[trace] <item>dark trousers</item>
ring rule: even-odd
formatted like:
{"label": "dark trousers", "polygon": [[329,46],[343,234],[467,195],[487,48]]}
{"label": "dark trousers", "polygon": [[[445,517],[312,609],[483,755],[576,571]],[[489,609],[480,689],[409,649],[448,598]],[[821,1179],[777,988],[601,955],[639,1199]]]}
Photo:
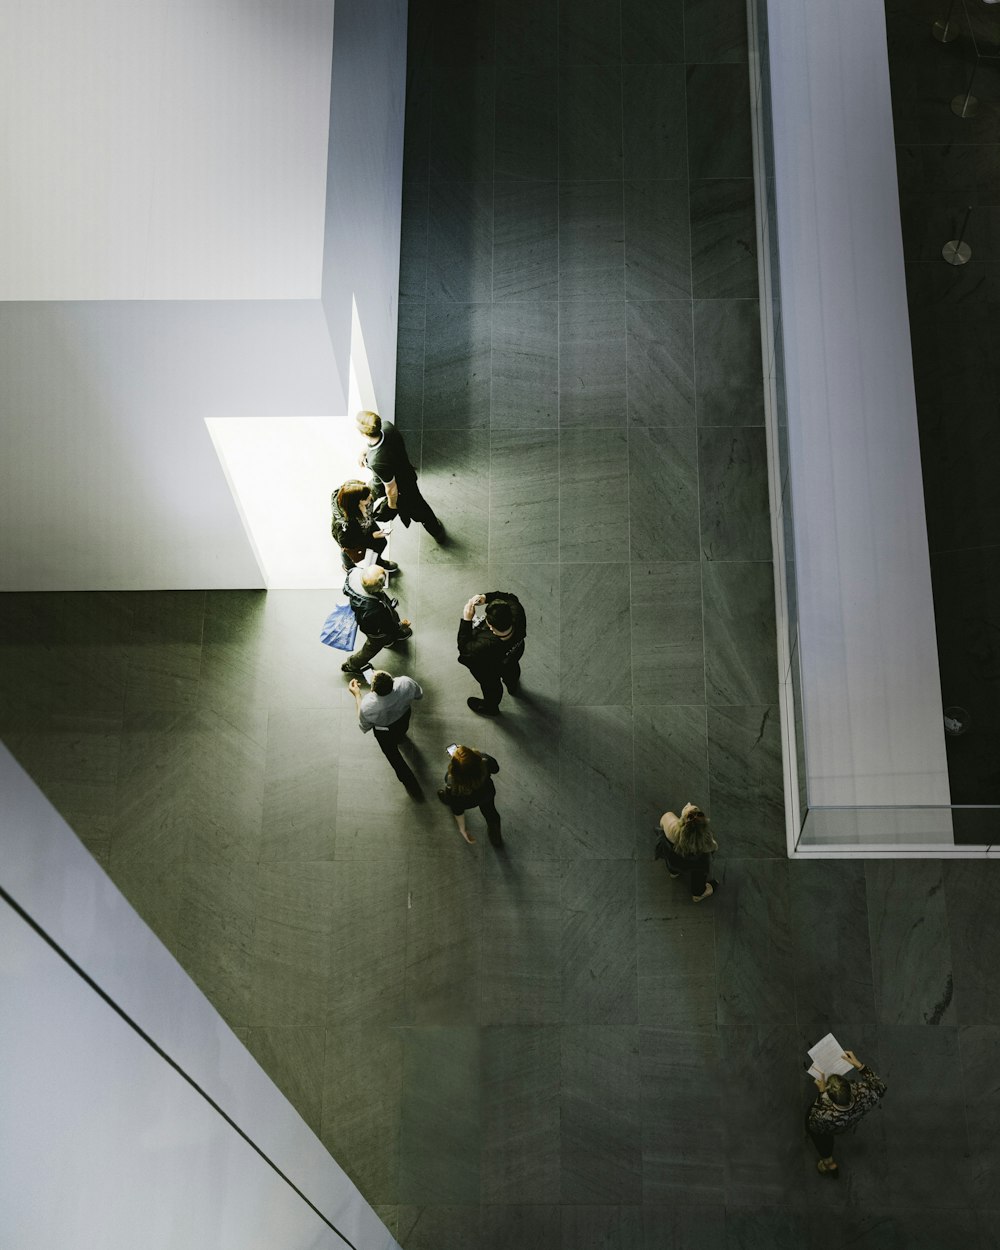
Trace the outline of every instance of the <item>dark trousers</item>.
{"label": "dark trousers", "polygon": [[498,846],[502,845],[503,841],[501,834],[501,821],[495,805],[495,797],[490,797],[478,805],[481,812],[487,824],[487,832],[491,845]]}
{"label": "dark trousers", "polygon": [[810,1127],[808,1112],[806,1118],[806,1131],[817,1150],[820,1158],[829,1158],[833,1155],[835,1136],[831,1133],[814,1132]]}
{"label": "dark trousers", "polygon": [[409,708],[402,716],[386,728],[374,727],[373,733],[379,746],[399,780],[408,787],[417,785],[417,779],[400,754],[400,745],[407,734],[411,713]]}
{"label": "dark trousers", "polygon": [[504,684],[511,693],[518,689],[521,675],[519,662],[515,661],[501,670],[479,670],[472,672],[481,688],[484,703],[489,707],[494,709],[498,707],[502,698]]}
{"label": "dark trousers", "polygon": [[[404,527],[408,527],[411,520],[423,524],[431,533],[441,530],[442,525],[420,491],[415,481],[412,486],[405,486],[398,491],[396,513],[400,518]],[[386,515],[390,518],[395,514],[390,510]]]}
{"label": "dark trousers", "polygon": [[688,857],[678,855],[672,845],[665,838],[665,858],[670,871],[676,873],[691,872],[691,891],[693,896],[703,896],[707,884],[710,867],[710,858],[708,854]]}

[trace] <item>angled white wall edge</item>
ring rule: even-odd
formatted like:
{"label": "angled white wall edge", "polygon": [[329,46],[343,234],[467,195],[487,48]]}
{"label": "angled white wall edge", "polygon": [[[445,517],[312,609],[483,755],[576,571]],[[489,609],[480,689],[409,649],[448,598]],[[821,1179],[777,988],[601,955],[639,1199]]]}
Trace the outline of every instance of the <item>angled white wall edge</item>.
{"label": "angled white wall edge", "polygon": [[[0,1024],[0,1149],[6,1162],[0,1189],[4,1243],[23,1248],[91,1244],[113,1249],[245,1250],[248,1246],[272,1245],[294,1250],[397,1250],[396,1242],[335,1161],[5,748],[0,745],[0,885],[19,910],[0,897],[0,971],[5,989]],[[54,948],[58,947],[117,1005],[113,1008]],[[252,1147],[193,1085],[215,1102],[257,1148]],[[156,1050],[157,1046],[190,1080],[181,1075]]]}
{"label": "angled white wall edge", "polygon": [[[864,856],[898,841],[884,836],[886,809],[936,807],[950,831],[950,801],[910,345],[882,0],[853,0],[841,5],[803,5],[800,0],[747,0],[768,460],[777,612],[779,672],[788,851],[794,857],[808,809],[856,808],[862,834],[856,847],[830,846],[830,854]],[[899,849],[926,855],[947,854],[950,837],[934,846],[899,829]],[[882,823],[864,834],[865,812],[878,809]]]}

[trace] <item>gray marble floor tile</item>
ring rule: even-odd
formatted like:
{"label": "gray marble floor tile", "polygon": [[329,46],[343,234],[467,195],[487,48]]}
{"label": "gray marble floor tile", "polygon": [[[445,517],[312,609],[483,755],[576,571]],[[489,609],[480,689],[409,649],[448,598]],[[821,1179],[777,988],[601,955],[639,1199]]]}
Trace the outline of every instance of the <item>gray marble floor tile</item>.
{"label": "gray marble floor tile", "polygon": [[997,1145],[996,1126],[1000,1119],[1000,1094],[995,1077],[1000,1063],[1000,1028],[994,1025],[966,1026],[959,1030],[959,1049],[963,1080],[965,1119],[968,1131],[968,1147],[972,1164],[970,1186],[970,1193],[975,1203],[985,1205],[994,1201],[1000,1185],[1000,1150]]}
{"label": "gray marble floor tile", "polygon": [[429,43],[428,32],[418,30],[416,22],[409,27],[411,53],[408,57],[406,80],[403,161],[404,178],[424,180],[428,177],[433,71],[427,47]]}
{"label": "gray marble floor tile", "polygon": [[632,694],[634,705],[697,704],[705,699],[705,653],[702,627],[701,567],[696,561],[647,564],[633,563],[631,567],[631,626]]}
{"label": "gray marble floor tile", "polygon": [[428,215],[427,297],[429,301],[453,301],[471,303],[491,300],[492,293],[493,183],[489,181],[438,181],[430,184]]}
{"label": "gray marble floor tile", "polygon": [[708,751],[711,780],[711,818],[721,845],[728,856],[782,857],[786,854],[780,728],[777,707],[759,706],[708,707]]}
{"label": "gray marble floor tile", "polygon": [[[872,951],[869,939],[865,865],[859,861],[837,861],[818,863],[796,862],[789,865],[791,918],[796,937],[794,950],[795,1004],[799,1026],[818,1037],[838,1028],[846,1033],[876,1022],[872,964]],[[828,974],[834,965],[838,970],[836,977]]]}
{"label": "gray marble floor tile", "polygon": [[602,65],[560,65],[558,80],[559,177],[568,180],[619,179],[622,174],[622,78],[620,64]]}
{"label": "gray marble floor tile", "polygon": [[556,179],[558,171],[557,81],[552,69],[522,64],[498,67],[496,74],[495,133],[495,176],[498,182],[507,179]]}
{"label": "gray marble floor tile", "polygon": [[194,707],[198,700],[198,693],[205,600],[205,592],[151,592],[138,593],[133,600],[133,626],[128,652],[128,668],[125,707],[126,713],[157,709],[182,710]]}
{"label": "gray marble floor tile", "polygon": [[393,1204],[371,1203],[372,1208],[376,1215],[381,1221],[389,1233],[394,1239],[398,1237],[398,1215],[399,1209],[397,1205]]}
{"label": "gray marble floor tile", "polygon": [[[721,1028],[721,1082],[726,1133],[726,1208],[785,1204],[796,1207],[802,1200],[801,1162],[805,1153],[803,1118],[811,1097],[801,1067],[802,1047],[797,1030],[774,1023],[755,1026]],[[749,1141],[755,1143],[752,1150],[746,1149]],[[766,1071],[768,1080],[758,1079]]]}
{"label": "gray marble floor tile", "polygon": [[664,181],[626,180],[625,185],[625,223],[626,291],[629,300],[690,299],[692,288],[691,225],[689,217],[689,193],[687,180]]}
{"label": "gray marble floor tile", "polygon": [[558,257],[559,279],[559,295],[561,299],[615,299],[624,297],[624,211],[621,181],[563,181],[559,185]]}
{"label": "gray marble floor tile", "polygon": [[679,811],[688,800],[708,805],[709,782],[706,710],[704,706],[669,705],[656,707],[636,706],[634,715],[637,836],[640,859],[652,854],[658,821],[665,810]]}
{"label": "gray marble floor tile", "polygon": [[627,304],[627,373],[629,422],[634,426],[688,426],[695,424],[695,380],[691,302],[686,300],[633,301]]}
{"label": "gray marble floor tile", "polygon": [[[407,907],[405,997],[409,1022],[421,1025],[477,1024],[479,1020],[482,893],[481,846],[469,846],[454,835],[454,857],[411,861]],[[469,831],[488,847],[477,813],[469,817]]]}
{"label": "gray marble floor tile", "polygon": [[558,422],[558,351],[559,311],[556,302],[495,304],[493,309],[491,427],[519,429],[557,426]]}
{"label": "gray marble floor tile", "polygon": [[955,1024],[956,1018],[951,951],[941,865],[933,861],[894,862],[888,859],[866,862],[868,916],[878,1021],[885,1024]]}
{"label": "gray marble floor tile", "polygon": [[400,304],[414,302],[423,302],[426,298],[428,239],[428,206],[429,188],[426,181],[404,181],[401,223],[399,295]]}
{"label": "gray marble floor tile", "polygon": [[651,852],[636,863],[637,903],[637,952],[639,1021],[643,1028],[670,1029],[686,1031],[715,1031],[717,993],[715,951],[715,921],[712,913],[691,903],[689,889],[683,880],[670,880],[663,862],[653,860]]}
{"label": "gray marble floor tile", "polygon": [[[426,14],[432,21],[432,37],[431,56],[433,65],[463,67],[470,65],[491,64],[494,58],[495,39],[493,5],[489,3],[472,5],[460,0],[435,0],[432,10]],[[415,6],[418,15],[422,6]]]}
{"label": "gray marble floor tile", "polygon": [[700,428],[698,437],[701,493],[701,517],[702,549],[706,560],[770,560],[772,555],[767,492],[766,446],[763,428],[719,427]]}
{"label": "gray marble floor tile", "polygon": [[[711,902],[716,914],[720,1025],[760,1024],[787,1025],[795,1024],[794,972],[788,874],[789,864],[784,860],[735,860],[728,857],[716,861],[715,871],[722,884]],[[717,831],[723,855],[727,855],[723,832]],[[749,932],[755,935],[752,944],[744,939]]]}
{"label": "gray marble floor tile", "polygon": [[802,1250],[806,1247],[814,1250],[810,1237],[807,1212],[796,1208],[767,1206],[746,1208],[730,1208],[726,1210],[725,1239],[721,1244],[728,1250]]}
{"label": "gray marble floor tile", "polygon": [[585,860],[568,863],[563,880],[563,923],[562,944],[563,1020],[575,1024],[628,1024],[637,1021],[635,914],[635,878],[632,860],[602,861]]}
{"label": "gray marble floor tile", "polygon": [[[550,1203],[560,1188],[560,1135],[559,1131],[560,1029],[504,1027],[482,1030],[482,1196],[485,1203]],[[553,1244],[544,1242],[544,1250]]]}
{"label": "gray marble floor tile", "polygon": [[[685,69],[679,65],[628,64],[624,67],[623,81],[624,173],[626,178],[684,179],[688,178],[688,145],[685,126]],[[692,169],[697,154],[692,150]]]}
{"label": "gray marble floor tile", "polygon": [[558,1245],[560,1234],[560,1207],[556,1202],[545,1205],[492,1205],[482,1207],[483,1221],[482,1240],[478,1243],[485,1250],[510,1250],[514,1247],[525,1250],[547,1250]]}
{"label": "gray marble floor tile", "polygon": [[268,702],[267,649],[266,622],[269,604],[283,592],[245,591],[207,591],[206,595],[199,696],[201,706],[224,712],[228,708],[266,707]]}
{"label": "gray marble floor tile", "polygon": [[643,1247],[643,1208],[637,1205],[563,1205],[561,1209],[561,1250],[627,1250]]}
{"label": "gray marble floor tile", "polygon": [[624,625],[629,613],[629,571],[626,565],[592,564],[563,565],[560,589],[560,696],[565,705],[583,704],[600,705],[622,703],[631,687],[631,663],[623,643],[609,651],[606,640],[623,638]]}
{"label": "gray marble floor tile", "polygon": [[[339,652],[319,644],[319,632],[332,607],[330,590],[287,590],[268,593],[265,612],[262,669],[265,682],[263,707],[258,708],[254,698],[248,706],[245,697],[223,703],[209,702],[208,709],[238,725],[246,725],[248,733],[256,722],[248,719],[261,713],[261,728],[266,732],[265,711],[312,708],[325,709],[331,706],[340,687]],[[342,586],[343,573],[336,545],[331,541],[328,548],[329,586]]]}
{"label": "gray marble floor tile", "polygon": [[640,1034],[640,1074],[639,1093],[642,1121],[643,1201],[653,1203],[686,1202],[722,1204],[725,1193],[725,1149],[719,1045],[718,1037],[704,1032],[685,1032],[644,1028]]}
{"label": "gray marble floor tile", "polygon": [[[568,852],[564,821],[565,805],[560,788],[558,762],[559,718],[546,710],[544,699],[532,699],[533,706],[524,707],[528,700],[509,701],[505,698],[501,716],[496,723],[496,751],[510,764],[507,774],[497,778],[497,806],[502,818],[506,854],[512,863],[518,864],[525,860],[557,861],[566,858]],[[543,750],[536,749],[540,740],[546,744]]]}
{"label": "gray marble floor tile", "polygon": [[684,23],[683,0],[661,0],[657,3],[651,3],[647,0],[622,0],[621,9],[622,33],[622,59],[627,64],[646,63],[661,64],[684,61]]}
{"label": "gray marble floor tile", "polygon": [[705,670],[708,701],[712,704],[752,704],[769,702],[777,696],[777,661],[775,651],[774,592],[773,572],[770,562],[724,561],[705,561],[702,565],[705,625]]}
{"label": "gray marble floor tile", "polygon": [[488,548],[489,450],[491,438],[487,429],[467,429],[427,428],[424,432],[422,466],[420,480],[421,490],[445,526],[448,534],[448,545],[439,545],[422,527],[420,534],[420,568],[485,561]]}
{"label": "gray marble floor tile", "polygon": [[748,76],[746,62],[739,64],[688,64],[687,69],[687,126],[691,179],[751,178],[753,174]]}
{"label": "gray marble floor tile", "polygon": [[483,429],[489,426],[490,382],[491,309],[489,304],[439,304],[427,306],[424,378],[424,425],[426,429]]}
{"label": "gray marble floor tile", "polygon": [[757,298],[757,268],[753,189],[753,179],[703,179],[692,182],[690,190],[692,277],[692,294],[697,299],[726,298]]}
{"label": "gray marble floor tile", "polygon": [[639,1092],[639,1040],[637,1027],[621,1026],[564,1026],[562,1030],[561,1071],[561,1194],[563,1203],[636,1203],[641,1200],[642,1182]]}
{"label": "gray marble floor tile", "polygon": [[626,334],[624,301],[573,301],[560,304],[559,345],[559,421],[561,426],[611,427],[626,424]]}
{"label": "gray marble floor tile", "polygon": [[588,707],[578,706],[564,713],[559,748],[560,788],[564,798],[565,845],[575,859],[630,859],[634,853],[633,824],[633,732],[631,707],[623,706]]}
{"label": "gray marble floor tile", "polygon": [[400,1245],[409,1250],[439,1250],[445,1246],[479,1246],[482,1233],[481,1207],[473,1205],[428,1205],[398,1206],[397,1236]]}
{"label": "gray marble floor tile", "polygon": [[[266,761],[263,794],[261,858],[267,860],[316,860],[333,858],[337,802],[338,758],[342,713],[332,708],[327,710],[276,711],[268,716]],[[354,729],[351,718],[346,721],[347,731]]]}
{"label": "gray marble floor tile", "polygon": [[997,970],[1000,965],[1000,925],[997,921],[994,903],[994,885],[991,874],[984,870],[984,865],[974,860],[947,862],[944,866],[945,893],[950,935],[958,1023],[965,1025],[979,1024],[1000,1025],[1000,998],[997,994]]}
{"label": "gray marble floor tile", "polygon": [[24,720],[3,733],[3,742],[74,830],[82,837],[90,829],[103,840],[109,840],[112,832],[122,736],[122,718],[97,715],[56,713]]}
{"label": "gray marble floor tile", "polygon": [[507,560],[518,559],[526,562],[557,561],[559,557],[559,495],[560,435],[555,429],[495,430],[490,435],[489,552],[491,559]]}
{"label": "gray marble floor tile", "polygon": [[519,181],[496,184],[494,195],[493,296],[496,301],[526,301],[549,300],[558,298],[560,242],[558,188],[555,182]]}
{"label": "gray marble floor tile", "polygon": [[957,1027],[946,1026],[930,1029],[923,1026],[883,1026],[880,1030],[881,1069],[877,1069],[890,1088],[877,1114],[883,1119],[888,1153],[888,1182],[884,1196],[895,1205],[920,1205],[931,1191],[936,1195],[936,1206],[965,1208],[972,1196],[971,1186],[974,1166],[968,1155],[969,1146]]}
{"label": "gray marble floor tile", "polygon": [[562,927],[561,895],[564,866],[560,861],[531,860],[508,852],[506,857],[488,856],[484,861],[482,993],[481,1016],[483,1024],[524,1025],[558,1024],[562,1018],[562,977],[559,944]]}
{"label": "gray marble floor tile", "polygon": [[178,866],[184,857],[191,814],[190,796],[196,771],[197,735],[197,713],[150,712],[131,715],[123,720],[111,841],[111,860],[116,867],[128,861],[140,861],[150,866]]}
{"label": "gray marble floor tile", "polygon": [[660,428],[633,428],[629,434],[629,481],[630,551],[632,560],[649,561],[695,560],[699,558],[698,457],[697,440],[692,429]]}
{"label": "gray marble floor tile", "polygon": [[558,0],[508,0],[496,7],[495,14],[496,61],[498,65],[526,65],[555,67],[558,56]]}
{"label": "gray marble floor tile", "polygon": [[560,66],[595,65],[615,65],[621,60],[621,25],[618,5],[609,5],[603,0],[579,0],[571,5],[560,5],[558,33],[559,59]]}
{"label": "gray marble floor tile", "polygon": [[745,6],[737,0],[684,0],[684,27],[686,56],[689,63],[698,64],[729,62],[745,62],[747,58],[747,15]]}
{"label": "gray marble floor tile", "polygon": [[326,997],[331,963],[332,892],[338,866],[330,862],[305,863],[287,862],[263,864],[259,867],[254,905],[253,954],[248,1025],[257,1026],[325,1025],[327,1013]]}
{"label": "gray marble floor tile", "polygon": [[252,863],[217,864],[189,860],[184,866],[179,902],[177,939],[173,946],[174,953],[198,986],[229,1023],[239,1025],[249,1024],[250,1014],[249,998],[253,959],[254,901],[257,867]]}
{"label": "gray marble floor tile", "polygon": [[395,408],[397,420],[408,431],[420,428],[422,421],[424,352],[426,307],[424,302],[400,301],[397,335],[396,383]]}
{"label": "gray marble floor tile", "polygon": [[210,709],[203,709],[195,714],[193,740],[194,749],[188,773],[186,849],[188,857],[208,862],[258,862],[261,850],[267,717],[263,711],[251,711],[237,722]]}
{"label": "gray marble floor tile", "polygon": [[760,335],[759,304],[754,300],[695,300],[694,305],[694,354],[697,382],[698,424],[734,426],[763,424],[763,389]]}
{"label": "gray marble floor tile", "polygon": [[397,1029],[348,1022],[327,1029],[322,1089],[322,1142],[370,1202],[396,1202],[398,1194],[398,1176],[404,1060],[404,1034]]}
{"label": "gray marble floor tile", "polygon": [[644,1204],[642,1209],[644,1240],[638,1244],[645,1250],[656,1250],[660,1247],[671,1246],[684,1246],[696,1250],[715,1250],[724,1245],[726,1212],[722,1206],[662,1205]]}
{"label": "gray marble floor tile", "polygon": [[148,862],[141,858],[115,860],[113,846],[108,861],[107,870],[115,885],[142,919],[168,949],[173,950],[178,942],[184,879],[183,866],[167,865],[154,861]]}
{"label": "gray marble floor tile", "polygon": [[558,507],[559,557],[562,562],[626,562],[629,558],[629,449],[627,432],[623,429],[581,429],[563,429],[559,435],[558,475],[559,480]]}
{"label": "gray marble floor tile", "polygon": [[494,74],[492,65],[473,64],[440,68],[433,72],[431,80],[431,117],[429,171],[432,179],[483,179],[493,177],[494,128],[493,124]]}
{"label": "gray marble floor tile", "polygon": [[246,1047],[317,1136],[321,1134],[324,1075],[325,1031],[319,1027],[273,1027],[246,1029]]}
{"label": "gray marble floor tile", "polygon": [[479,1029],[466,1027],[447,1028],[434,1027],[403,1029],[404,1059],[400,1144],[399,1199],[407,1203],[479,1203],[480,1197],[481,1107],[481,1038]]}
{"label": "gray marble floor tile", "polygon": [[378,857],[338,863],[330,894],[331,961],[327,997],[326,1025],[332,1029],[346,1022],[369,1025],[398,1024],[404,1021],[408,871],[405,856],[392,859]]}

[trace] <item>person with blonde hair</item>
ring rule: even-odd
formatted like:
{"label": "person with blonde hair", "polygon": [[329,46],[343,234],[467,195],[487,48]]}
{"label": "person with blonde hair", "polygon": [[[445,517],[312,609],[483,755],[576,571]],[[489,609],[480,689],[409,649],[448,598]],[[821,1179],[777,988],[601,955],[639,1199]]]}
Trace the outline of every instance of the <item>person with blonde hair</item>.
{"label": "person with blonde hair", "polygon": [[665,860],[669,876],[675,879],[685,872],[691,873],[692,902],[698,903],[713,894],[719,883],[708,875],[711,868],[711,855],[719,848],[703,810],[689,801],[678,816],[670,810],[661,816],[659,828],[664,838],[657,845],[656,856]]}
{"label": "person with blonde hair", "polygon": [[341,666],[342,671],[358,676],[372,658],[386,646],[392,646],[413,634],[409,619],[399,617],[397,610],[398,602],[386,593],[386,572],[377,565],[368,567],[355,566],[348,575],[343,588],[354,614],[360,632],[365,635],[366,640],[361,649],[350,656]]}
{"label": "person with blonde hair", "polygon": [[495,847],[502,847],[501,822],[495,804],[495,787],[491,777],[499,772],[499,764],[492,756],[461,744],[453,744],[448,750],[450,757],[444,785],[438,792],[438,797],[451,811],[461,836],[471,845],[477,840],[468,833],[465,814],[471,808],[478,807],[486,820],[489,839]]}
{"label": "person with blonde hair", "polygon": [[413,520],[423,524],[431,536],[440,543],[444,538],[444,528],[418,489],[416,471],[409,459],[403,438],[392,422],[383,421],[378,413],[366,410],[358,413],[356,420],[358,431],[369,445],[359,458],[359,465],[370,470],[379,493],[384,492],[390,511],[389,518],[397,514],[405,528]]}

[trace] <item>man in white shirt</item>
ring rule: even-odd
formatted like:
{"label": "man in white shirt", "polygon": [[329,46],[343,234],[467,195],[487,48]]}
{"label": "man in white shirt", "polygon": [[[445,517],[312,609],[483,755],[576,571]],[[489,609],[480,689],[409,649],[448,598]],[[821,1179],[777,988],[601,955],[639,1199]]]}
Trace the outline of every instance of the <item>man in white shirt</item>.
{"label": "man in white shirt", "polygon": [[400,744],[407,734],[412,704],[423,697],[423,690],[416,681],[408,676],[393,677],[390,673],[380,670],[373,673],[370,693],[363,694],[357,677],[350,682],[349,689],[354,698],[358,713],[359,727],[363,733],[373,732],[377,743],[392,767],[398,779],[403,783],[411,797],[420,800],[424,798],[417,779],[400,754]]}

